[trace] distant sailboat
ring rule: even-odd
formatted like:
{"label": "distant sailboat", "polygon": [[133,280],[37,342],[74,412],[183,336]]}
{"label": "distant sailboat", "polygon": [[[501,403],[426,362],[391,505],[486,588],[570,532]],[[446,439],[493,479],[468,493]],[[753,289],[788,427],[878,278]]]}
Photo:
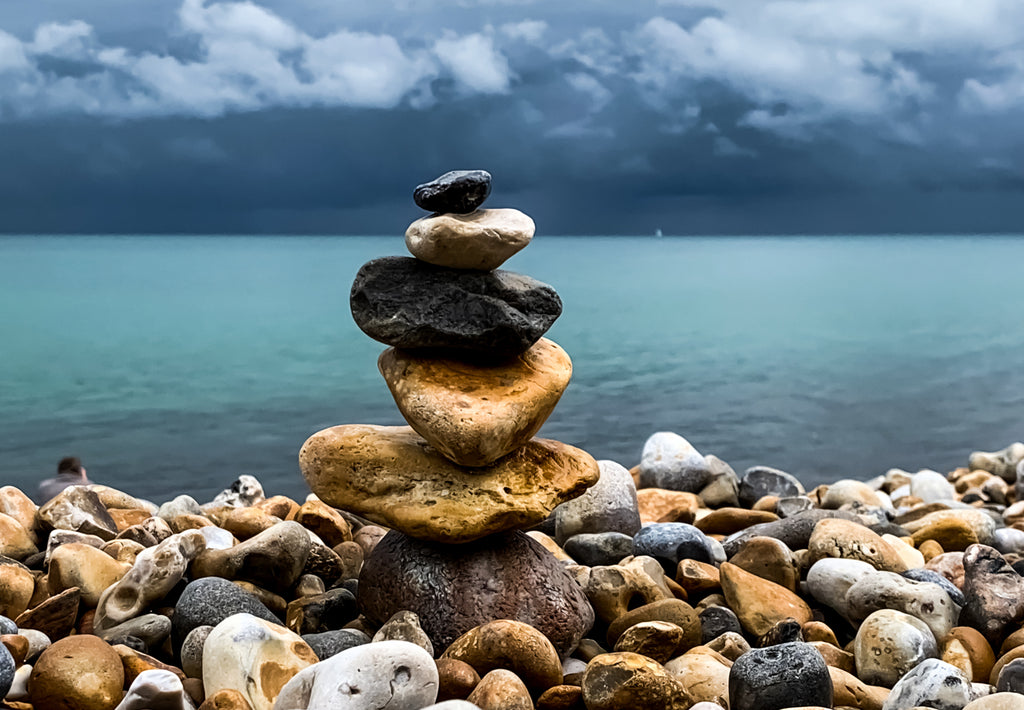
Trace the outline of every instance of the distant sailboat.
{"label": "distant sailboat", "polygon": [[657,228],[655,232],[654,236],[659,238],[664,236],[661,228]]}

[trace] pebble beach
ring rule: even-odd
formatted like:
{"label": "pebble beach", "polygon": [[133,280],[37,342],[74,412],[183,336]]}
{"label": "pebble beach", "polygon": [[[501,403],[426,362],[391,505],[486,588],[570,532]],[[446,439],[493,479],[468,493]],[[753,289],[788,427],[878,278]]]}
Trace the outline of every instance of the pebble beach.
{"label": "pebble beach", "polygon": [[103,485],[71,486],[40,506],[16,486],[0,487],[0,698],[9,710],[710,710],[858,709],[867,710],[1024,710],[1024,444],[964,454],[963,466],[949,472],[892,470],[874,478],[806,487],[792,474],[763,464],[738,472],[711,452],[700,452],[679,432],[652,432],[638,461],[597,460],[578,447],[534,436],[556,407],[572,376],[571,354],[544,336],[564,307],[552,286],[498,267],[533,239],[534,221],[516,209],[484,209],[492,178],[485,171],[456,171],[415,188],[414,201],[428,213],[405,233],[410,256],[381,256],[360,268],[351,289],[351,315],[363,333],[385,345],[377,366],[407,427],[344,423],[314,433],[300,448],[299,465],[310,494],[302,500],[276,494],[244,474],[207,502],[183,493],[167,501],[147,501]]}

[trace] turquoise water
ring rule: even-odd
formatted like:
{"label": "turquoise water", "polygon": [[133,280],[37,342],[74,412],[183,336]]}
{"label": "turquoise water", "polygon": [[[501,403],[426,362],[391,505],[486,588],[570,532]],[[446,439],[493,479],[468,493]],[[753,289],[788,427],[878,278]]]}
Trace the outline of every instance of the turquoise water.
{"label": "turquoise water", "polygon": [[[671,429],[738,468],[762,464],[787,469],[810,485],[849,476],[867,478],[894,466],[946,470],[965,463],[970,450],[1000,448],[1024,435],[1024,237],[581,238],[540,237],[506,265],[552,284],[562,296],[565,312],[549,333],[574,358],[575,379],[542,433],[633,466],[649,433]],[[243,472],[259,476],[269,493],[305,495],[295,456],[306,436],[336,423],[402,423],[375,363],[382,346],[357,331],[348,310],[348,290],[359,265],[374,257],[406,253],[401,238],[217,237],[4,237],[0,239],[0,482],[29,488],[64,455],[80,455],[94,479],[157,500],[185,491],[205,500]]]}

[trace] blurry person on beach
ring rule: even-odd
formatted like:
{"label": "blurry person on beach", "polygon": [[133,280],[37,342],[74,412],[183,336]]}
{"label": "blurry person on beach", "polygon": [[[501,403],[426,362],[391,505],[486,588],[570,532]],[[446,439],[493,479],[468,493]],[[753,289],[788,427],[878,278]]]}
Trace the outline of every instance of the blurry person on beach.
{"label": "blurry person on beach", "polygon": [[36,499],[37,504],[43,505],[66,488],[73,485],[88,485],[92,483],[86,476],[86,470],[78,457],[65,457],[58,463],[57,476],[44,480],[39,484]]}

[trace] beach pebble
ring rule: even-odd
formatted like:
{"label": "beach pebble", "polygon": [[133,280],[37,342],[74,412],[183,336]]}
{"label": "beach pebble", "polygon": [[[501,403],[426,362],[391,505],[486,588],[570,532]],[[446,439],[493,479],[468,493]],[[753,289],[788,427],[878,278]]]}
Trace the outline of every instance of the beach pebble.
{"label": "beach pebble", "polygon": [[388,640],[399,640],[409,642],[421,647],[433,658],[434,652],[432,643],[420,625],[419,618],[413,611],[399,611],[384,623],[371,640],[377,642]]}
{"label": "beach pebble", "polygon": [[128,689],[124,698],[117,706],[116,710],[194,710],[195,706],[183,687],[180,678],[170,671],[154,669],[145,671],[137,676]]}
{"label": "beach pebble", "polygon": [[736,615],[730,608],[722,606],[710,606],[700,611],[699,616],[702,636],[701,643],[706,645],[723,634],[730,633],[742,634],[742,627]]}
{"label": "beach pebble", "polygon": [[23,560],[37,553],[38,549],[34,535],[13,517],[0,513],[0,555],[16,560]]}
{"label": "beach pebble", "polygon": [[775,512],[781,518],[788,518],[805,511],[813,509],[815,506],[814,502],[807,496],[787,496],[778,499],[775,506]]}
{"label": "beach pebble", "polygon": [[533,695],[537,695],[562,681],[562,669],[558,654],[551,642],[540,632],[527,624],[512,620],[497,620],[482,625],[468,631],[450,644],[441,657],[461,660],[472,666],[482,677],[494,669],[503,668],[517,674]]}
{"label": "beach pebble", "polygon": [[1018,658],[1008,662],[1000,669],[996,683],[997,692],[1007,692],[1020,693],[1024,694],[1024,658]]}
{"label": "beach pebble", "polygon": [[[420,647],[404,641],[390,640],[351,648],[299,671],[281,689],[273,706],[274,710],[330,710],[334,708],[350,708],[354,710],[374,710],[385,707],[396,710],[417,710],[436,701],[438,686],[438,673],[432,657]],[[253,710],[261,710],[255,704]]]}
{"label": "beach pebble", "polygon": [[[33,669],[32,665],[24,664],[17,668],[13,675],[13,681],[10,686],[5,695],[0,695],[3,700],[9,701],[28,702],[30,697],[29,695],[28,684]],[[0,681],[0,690],[2,690],[2,681]]]}
{"label": "beach pebble", "polygon": [[7,694],[14,682],[17,665],[11,653],[5,645],[0,644],[0,699],[4,698]]}
{"label": "beach pebble", "polygon": [[520,678],[510,671],[503,669],[496,669],[485,675],[467,698],[467,702],[484,710],[533,710],[534,706],[528,690]]}
{"label": "beach pebble", "polygon": [[723,563],[720,567],[721,580],[723,592],[730,607],[736,614],[745,631],[756,637],[764,636],[776,623],[791,617],[801,624],[811,619],[811,609],[798,595],[782,586],[761,578],[729,563]]}
{"label": "beach pebble", "polygon": [[[26,568],[17,564],[0,564],[0,615],[16,618],[26,610],[34,594],[35,588],[35,576]],[[632,542],[629,538],[629,547],[631,550]]]}
{"label": "beach pebble", "polygon": [[297,635],[278,625],[245,613],[231,615],[215,626],[208,636],[203,648],[203,684],[206,694],[212,694],[223,689],[234,689],[243,694],[254,710],[270,710],[283,687],[294,675],[319,661],[311,648]]}
{"label": "beach pebble", "polygon": [[246,613],[273,623],[280,623],[280,619],[252,594],[243,590],[231,582],[221,578],[212,577],[192,581],[183,590],[176,604],[172,620],[173,637],[180,643],[194,629],[199,626],[215,626],[232,615],[240,613]]}
{"label": "beach pebble", "polygon": [[956,493],[953,484],[948,481],[944,475],[933,470],[922,470],[911,476],[910,487],[910,495],[919,498],[925,503],[929,503],[956,500]]}
{"label": "beach pebble", "polygon": [[746,539],[756,536],[765,536],[779,539],[793,551],[807,548],[812,534],[818,522],[828,518],[841,518],[858,522],[857,516],[847,511],[835,511],[816,509],[810,509],[776,521],[758,524],[728,537],[723,543],[726,554],[730,557],[735,554]]}
{"label": "beach pebble", "polygon": [[498,363],[478,364],[457,359],[427,355],[389,348],[379,356],[378,366],[404,419],[434,448],[455,464],[473,467],[486,466],[525,445],[537,432],[554,409],[569,382],[572,372],[571,360],[562,348],[552,341],[541,338],[523,353]]}
{"label": "beach pebble", "polygon": [[668,490],[659,488],[642,488],[637,491],[638,510],[642,524],[664,522],[683,522],[690,523],[694,522],[697,512],[702,506],[702,501],[695,493]]}
{"label": "beach pebble", "polygon": [[889,689],[879,686],[875,686],[864,683],[851,672],[829,665],[828,670],[833,688],[833,702],[836,707],[848,706],[868,710],[881,710],[883,704],[889,693]]}
{"label": "beach pebble", "polygon": [[681,559],[691,559],[707,563],[714,560],[709,538],[695,526],[684,523],[655,523],[643,527],[633,536],[633,554],[639,556],[647,556],[658,560],[669,575],[674,575]]}
{"label": "beach pebble", "polygon": [[824,519],[817,523],[808,542],[809,558],[811,564],[825,558],[836,558],[860,560],[868,563],[877,569],[893,572],[903,572],[908,568],[899,553],[879,535],[868,528],[855,522],[839,519]]}
{"label": "beach pebble", "polygon": [[146,649],[154,648],[171,634],[171,620],[165,615],[153,613],[148,613],[130,619],[114,626],[100,630],[94,627],[93,632],[105,641],[112,642],[116,639],[122,639],[126,637],[136,639],[142,643]]}
{"label": "beach pebble", "polygon": [[62,545],[53,551],[48,568],[47,583],[50,594],[56,594],[72,587],[78,587],[82,595],[82,603],[89,608],[95,608],[99,601],[101,595],[107,588],[121,579],[132,566],[119,562],[95,547],[82,544],[72,543]]}
{"label": "beach pebble", "polygon": [[684,686],[660,664],[644,656],[633,653],[623,652],[603,654],[591,660],[581,680],[584,704],[588,710],[632,710],[636,708],[657,708],[665,710],[684,710],[691,705]]}
{"label": "beach pebble", "polygon": [[962,710],[973,698],[970,680],[958,669],[948,663],[932,658],[923,661],[904,675],[893,687],[883,706],[883,710],[911,710],[916,707],[926,706],[935,710]]}
{"label": "beach pebble", "polygon": [[157,511],[156,516],[166,520],[170,520],[183,515],[202,515],[203,513],[199,503],[191,496],[182,494],[177,496],[173,499],[162,504]]}
{"label": "beach pebble", "polygon": [[47,648],[51,645],[51,641],[44,632],[33,629],[21,629],[16,632],[28,640],[29,646],[26,655],[25,661],[31,663]]}
{"label": "beach pebble", "polygon": [[644,444],[639,467],[639,485],[644,488],[655,488],[696,493],[702,490],[711,480],[712,473],[707,461],[693,445],[680,435],[672,432],[659,432],[650,436]]}
{"label": "beach pebble", "polygon": [[963,591],[966,602],[961,614],[961,623],[978,629],[994,647],[1000,642],[1008,627],[1024,619],[1024,581],[995,549],[984,545],[971,545],[963,555],[964,579]]}
{"label": "beach pebble", "polygon": [[229,549],[223,550],[207,550],[198,555],[192,563],[191,570],[193,577],[222,577],[227,579],[247,581],[275,592],[288,590],[302,573],[307,561],[312,544],[309,534],[303,526],[293,521],[284,521]]}
{"label": "beach pebble", "polygon": [[616,640],[613,651],[618,652],[630,652],[643,655],[663,664],[678,654],[681,648],[694,645],[687,642],[684,630],[677,624],[665,621],[644,621],[629,627]]}
{"label": "beach pebble", "polygon": [[465,214],[435,214],[415,220],[405,231],[405,245],[413,256],[427,263],[442,267],[490,271],[498,268],[509,258],[530,244],[535,232],[534,221],[518,209],[477,209]]}
{"label": "beach pebble", "polygon": [[364,264],[355,277],[350,296],[352,315],[358,327],[371,338],[398,348],[440,348],[475,352],[496,359],[514,356],[528,349],[548,330],[561,313],[563,304],[554,289],[530,277],[502,270],[487,272],[457,270],[434,266],[408,257],[383,257]]}
{"label": "beach pebble", "polygon": [[606,533],[578,534],[567,539],[564,544],[564,552],[580,564],[588,566],[615,565],[624,558],[633,554],[633,537],[617,532],[604,532]]}
{"label": "beach pebble", "polygon": [[1024,530],[1013,528],[997,528],[994,533],[991,544],[996,550],[1004,554],[1021,554],[1024,550]]}
{"label": "beach pebble", "polygon": [[324,660],[345,650],[370,642],[370,637],[361,630],[344,628],[325,632],[302,635],[303,640],[312,648],[320,660]]}
{"label": "beach pebble", "polygon": [[800,481],[787,472],[765,466],[756,466],[747,469],[739,483],[739,502],[742,507],[751,508],[757,501],[766,496],[786,497],[803,495],[805,491]]}
{"label": "beach pebble", "polygon": [[937,641],[943,639],[957,623],[959,610],[941,586],[927,582],[917,582],[894,573],[877,571],[862,578],[852,585],[845,596],[851,620],[860,621],[879,609],[894,609],[914,616],[927,624]]}
{"label": "beach pebble", "polygon": [[598,534],[617,533],[632,536],[638,532],[641,524],[638,506],[637,492],[632,477],[627,469],[614,461],[599,460],[599,480],[580,496],[558,506],[555,510],[555,540],[563,546],[570,537],[581,534]]}
{"label": "beach pebble", "polygon": [[1020,695],[1020,691],[1012,692],[1001,692],[1003,691],[976,699],[964,706],[963,710],[1024,710],[1024,695]]}
{"label": "beach pebble", "polygon": [[848,479],[842,479],[828,485],[825,495],[822,499],[820,507],[826,509],[836,509],[855,504],[874,507],[892,508],[892,503],[884,492],[877,490],[864,482]]}
{"label": "beach pebble", "polygon": [[29,681],[30,700],[35,710],[112,710],[121,701],[124,678],[122,663],[116,652],[107,644],[95,636],[84,634],[62,639],[54,643],[41,654],[35,663]]}
{"label": "beach pebble", "polygon": [[729,678],[732,661],[713,651],[702,647],[697,647],[665,663],[665,669],[674,676],[685,688],[691,703],[711,702],[725,706],[728,706]]}
{"label": "beach pebble", "polygon": [[608,627],[607,640],[610,646],[614,646],[623,633],[637,624],[653,621],[666,622],[676,625],[682,630],[682,638],[677,651],[682,652],[699,644],[701,639],[700,619],[695,609],[686,602],[675,598],[669,598],[650,603],[627,611],[612,622]]}
{"label": "beach pebble", "polygon": [[286,624],[288,628],[300,634],[320,633],[339,628],[354,619],[359,612],[353,592],[343,587],[337,587],[318,595],[297,598],[287,605]]}
{"label": "beach pebble", "polygon": [[741,531],[753,525],[778,520],[779,516],[773,512],[732,507],[722,507],[703,516],[693,524],[706,534],[729,535]]}
{"label": "beach pebble", "polygon": [[747,539],[737,553],[730,558],[729,562],[751,573],[796,592],[800,581],[800,570],[792,551],[780,541],[773,538],[757,536]]}
{"label": "beach pebble", "polygon": [[440,658],[435,661],[439,678],[438,693],[437,700],[441,701],[455,699],[466,699],[480,681],[480,676],[474,668],[466,662],[452,658]]}
{"label": "beach pebble", "polygon": [[[559,656],[567,656],[594,622],[594,612],[579,585],[541,545],[521,532],[506,533],[456,547],[419,541],[392,530],[377,546],[365,562],[360,577],[358,599],[362,613],[378,623],[383,623],[399,610],[414,611],[436,649],[445,649],[457,638],[471,629],[496,619],[515,619],[531,625],[550,639]],[[408,580],[397,586],[394,580]]]}
{"label": "beach pebble", "polygon": [[1024,459],[1024,443],[1016,442],[1001,450],[993,452],[976,451],[969,456],[969,467],[973,470],[984,470],[999,476],[1011,484],[1015,482],[1017,468]]}
{"label": "beach pebble", "polygon": [[827,666],[819,653],[810,645],[798,642],[778,645],[767,648],[753,649],[739,658],[730,669],[729,680],[729,706],[731,710],[775,710],[803,706],[817,706],[832,707],[833,687]]}
{"label": "beach pebble", "polygon": [[119,580],[104,591],[97,604],[97,611],[94,624],[97,629],[108,629],[138,615],[156,601],[164,597],[181,581],[189,565],[205,547],[205,540],[199,532],[189,531],[178,535],[173,535],[155,546],[142,551],[136,557],[131,569]]}
{"label": "beach pebble", "polygon": [[249,507],[257,504],[265,499],[264,489],[258,479],[251,475],[241,475],[226,489],[219,493],[211,503],[211,507],[225,506],[230,507]]}
{"label": "beach pebble", "polygon": [[490,193],[492,180],[490,173],[484,170],[459,170],[448,172],[429,182],[418,185],[413,191],[413,199],[417,206],[429,212],[465,214],[477,209],[487,198]]}
{"label": "beach pebble", "polygon": [[938,510],[929,513],[918,519],[900,523],[913,537],[916,545],[920,545],[923,540],[931,539],[936,541],[947,551],[964,550],[971,544],[979,543],[988,545],[991,541],[996,528],[995,520],[986,512],[968,507],[949,510]]}
{"label": "beach pebble", "polygon": [[868,616],[861,624],[856,635],[853,648],[858,677],[867,684],[891,687],[908,671],[926,659],[938,657],[938,647],[935,637],[927,625],[918,618],[896,610],[881,609]]}
{"label": "beach pebble", "polygon": [[53,596],[24,612],[15,620],[19,628],[26,629],[35,629],[41,631],[53,640],[61,639],[68,635],[74,630],[80,606],[81,594],[78,588],[74,587]]}
{"label": "beach pebble", "polygon": [[324,545],[332,548],[342,543],[352,540],[351,526],[341,513],[317,498],[311,495],[298,509],[294,514],[295,521],[320,538]]}
{"label": "beach pebble", "polygon": [[15,634],[19,633],[19,627],[8,617],[0,614],[0,635]]}
{"label": "beach pebble", "polygon": [[911,569],[902,573],[903,577],[919,582],[927,582],[937,584],[946,592],[952,602],[958,606],[962,607],[965,603],[965,598],[961,590],[957,587],[945,577],[937,572],[928,569],[921,568],[917,569]]}
{"label": "beach pebble", "polygon": [[30,530],[34,527],[38,508],[28,495],[16,487],[7,485],[0,487],[0,513],[12,517],[22,525],[26,530]]}
{"label": "beach pebble", "polygon": [[651,557],[641,556],[615,565],[592,567],[582,585],[597,617],[609,623],[626,613],[630,608],[664,599],[673,598],[672,590],[668,586],[663,567]]}
{"label": "beach pebble", "polygon": [[698,491],[698,496],[706,507],[715,508],[739,505],[738,499],[739,479],[730,465],[716,456],[710,454],[705,456],[705,461],[710,473],[710,478],[707,484]]}
{"label": "beach pebble", "polygon": [[106,541],[98,536],[69,530],[52,530],[47,539],[45,549],[44,565],[48,565],[54,552],[60,547],[65,544],[77,543],[90,546],[100,550],[106,545],[111,543]]}
{"label": "beach pebble", "polygon": [[575,497],[599,479],[599,467],[586,452],[554,440],[536,439],[488,467],[470,469],[457,466],[430,447],[409,427],[389,427],[366,425],[345,425],[324,430],[307,439],[300,453],[300,466],[309,486],[324,502],[337,504],[416,538],[435,542],[462,543],[515,528],[525,528],[543,521],[557,505]]}
{"label": "beach pebble", "polygon": [[183,672],[189,677],[196,678],[202,678],[203,649],[207,638],[214,627],[209,625],[202,625],[194,628],[186,636],[180,647],[179,655]]}
{"label": "beach pebble", "polygon": [[424,707],[420,710],[481,710],[480,706],[461,699],[451,699]]}
{"label": "beach pebble", "polygon": [[53,528],[80,532],[97,536],[106,541],[114,538],[118,532],[116,524],[99,498],[98,494],[85,486],[75,485],[66,488],[39,509],[38,514],[40,519]]}

